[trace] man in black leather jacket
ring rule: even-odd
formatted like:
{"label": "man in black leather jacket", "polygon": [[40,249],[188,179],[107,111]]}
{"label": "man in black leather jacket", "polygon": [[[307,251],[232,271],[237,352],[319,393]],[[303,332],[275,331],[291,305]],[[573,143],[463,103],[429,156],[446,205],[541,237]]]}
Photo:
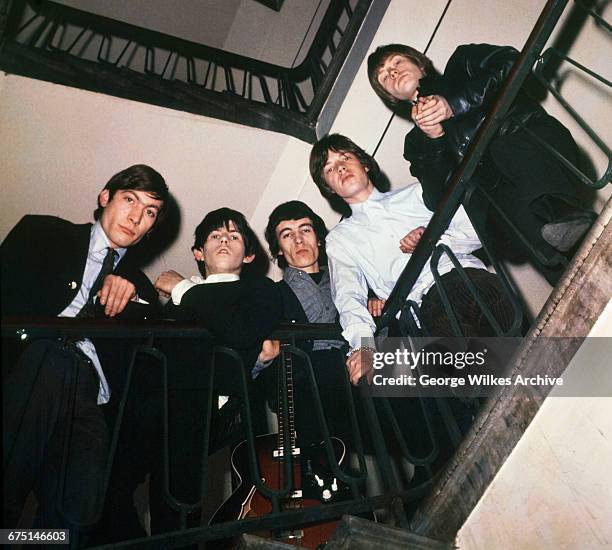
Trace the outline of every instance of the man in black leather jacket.
{"label": "man in black leather jacket", "polygon": [[[368,59],[368,72],[371,85],[384,102],[396,111],[412,103],[410,115],[416,126],[405,137],[404,156],[410,163],[411,172],[422,183],[426,205],[434,211],[443,195],[450,175],[462,160],[477,131],[495,100],[518,55],[513,47],[482,44],[460,45],[450,58],[442,75],[436,72],[428,58],[413,48],[404,45],[392,44],[377,49]],[[535,257],[537,269],[554,285],[564,270],[564,266],[550,267],[543,264],[542,259],[573,251],[596,217],[593,213],[579,207],[577,180],[548,152],[531,137],[531,133],[552,145],[570,162],[577,164],[578,149],[570,133],[558,120],[549,115],[521,90],[484,155],[473,180],[477,188],[487,191],[523,236],[543,257]],[[477,191],[472,202],[472,213],[477,212],[490,230],[493,218],[499,220],[500,216]],[[505,223],[499,229],[508,230]],[[516,234],[510,233],[516,242]]]}

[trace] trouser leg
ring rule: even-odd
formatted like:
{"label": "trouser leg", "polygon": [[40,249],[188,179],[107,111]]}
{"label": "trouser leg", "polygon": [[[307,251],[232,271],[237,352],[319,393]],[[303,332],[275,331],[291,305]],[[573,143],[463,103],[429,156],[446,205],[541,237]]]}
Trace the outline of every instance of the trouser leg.
{"label": "trouser leg", "polygon": [[[441,282],[457,317],[463,336],[495,336],[494,330],[475,299],[471,294],[461,279],[457,270],[453,269],[441,277]],[[466,268],[465,272],[470,280],[474,283],[480,295],[488,306],[502,329],[507,330],[512,325],[514,311],[497,276],[483,269]],[[421,308],[422,320],[431,336],[458,336],[453,333],[452,327],[443,305],[437,286],[435,284],[422,299]]]}
{"label": "trouser leg", "polygon": [[[523,129],[513,133],[495,138],[488,149],[488,159],[502,176],[504,182],[494,190],[494,199],[503,207],[504,212],[525,236],[530,246],[546,258],[553,258],[559,251],[566,252],[563,247],[553,248],[551,239],[545,240],[542,235],[543,225],[561,219],[569,208],[574,214],[583,214],[585,228],[593,221],[589,216],[590,212],[581,208],[583,191],[577,178],[529,134]],[[569,131],[558,120],[548,116],[530,121],[527,127],[541,139],[551,145],[571,163],[577,165],[578,149]],[[564,267],[546,265],[536,259],[536,266],[553,285],[562,273]],[[511,239],[519,239],[514,234]]]}
{"label": "trouser leg", "polygon": [[5,525],[14,525],[18,520],[28,493],[34,485],[39,502],[36,526],[48,528],[91,523],[100,504],[108,441],[106,428],[101,411],[97,405],[98,378],[93,367],[73,351],[64,349],[55,341],[40,341],[31,345],[24,353],[17,366],[5,382],[4,397],[5,422],[4,429],[5,457]]}

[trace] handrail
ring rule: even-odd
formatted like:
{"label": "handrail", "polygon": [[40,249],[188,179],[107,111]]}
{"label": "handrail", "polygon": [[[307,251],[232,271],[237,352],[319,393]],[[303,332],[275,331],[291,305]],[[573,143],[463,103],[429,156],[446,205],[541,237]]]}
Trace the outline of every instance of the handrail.
{"label": "handrail", "polygon": [[[23,339],[34,337],[98,337],[121,338],[166,337],[200,337],[213,338],[212,334],[205,328],[197,323],[178,321],[168,319],[152,320],[84,319],[51,317],[51,318],[14,317],[2,317],[0,324],[3,337],[17,336]],[[287,340],[296,334],[303,339],[323,339],[342,340],[341,330],[337,325],[330,323],[281,323],[277,329],[269,337],[273,339]]]}
{"label": "handrail", "polygon": [[[6,71],[175,108],[290,134],[310,142],[316,139],[315,127],[343,65],[371,6],[376,0],[337,0],[330,2],[306,55],[297,67],[286,67],[233,53],[81,10],[49,0],[14,0],[0,44],[0,67]],[[30,10],[35,14],[23,22]],[[52,59],[54,67],[47,66]]]}
{"label": "handrail", "polygon": [[[287,452],[285,486],[278,489],[271,488],[260,478],[249,401],[247,374],[240,355],[234,350],[218,346],[208,347],[211,332],[196,324],[163,320],[153,321],[122,321],[114,319],[93,320],[68,318],[30,319],[23,317],[4,317],[1,325],[3,338],[23,340],[25,345],[37,338],[95,337],[131,338],[134,346],[125,386],[120,393],[119,413],[115,423],[106,469],[105,492],[108,487],[124,411],[133,383],[132,376],[137,356],[144,354],[152,357],[160,366],[163,390],[163,483],[168,505],[180,512],[180,529],[171,533],[115,544],[114,548],[153,547],[171,540],[174,546],[192,539],[202,541],[235,536],[241,533],[265,529],[289,527],[336,518],[345,513],[360,513],[388,506],[401,526],[409,527],[401,501],[422,497],[431,486],[431,479],[403,490],[390,463],[388,441],[382,436],[381,425],[369,386],[362,380],[360,392],[351,392],[348,377],[344,380],[353,441],[352,451],[356,454],[358,467],[354,469],[341,468],[332,451],[330,437],[312,364],[309,356],[293,344],[284,349],[303,359],[307,375],[307,384],[312,392],[314,410],[321,430],[324,452],[333,476],[346,484],[350,492],[346,499],[308,508],[299,513],[281,509],[281,501],[291,486],[293,457]],[[213,350],[212,361],[219,354],[231,357],[241,376],[242,395],[246,405],[243,409],[249,459],[253,482],[260,494],[269,498],[273,504],[272,513],[260,517],[226,521],[205,527],[187,529],[187,515],[198,510],[201,500],[182,501],[171,491],[169,463],[168,376],[172,370],[162,342],[167,338],[196,340]],[[285,323],[269,337],[291,341],[319,339],[337,340],[340,336],[339,327],[333,324],[301,324]],[[373,440],[376,462],[384,482],[380,495],[364,497],[363,485],[369,474],[360,435],[365,428]],[[212,363],[207,363],[208,405],[204,406],[204,434],[203,438],[200,495],[206,497],[208,472],[206,460],[210,449],[209,442],[213,380],[217,369]],[[429,434],[432,452],[423,457],[416,457],[414,466],[425,469],[426,477],[432,477],[431,463],[437,458],[438,448],[434,434],[430,429]],[[388,406],[385,412],[394,427],[394,436],[403,455],[408,458],[414,458]],[[353,400],[357,393],[368,413],[362,422],[358,423]],[[426,425],[431,425],[430,412],[423,409]],[[344,371],[343,355],[339,353],[337,366]],[[75,547],[79,547],[79,534],[75,533]],[[99,504],[98,515],[103,510]]]}

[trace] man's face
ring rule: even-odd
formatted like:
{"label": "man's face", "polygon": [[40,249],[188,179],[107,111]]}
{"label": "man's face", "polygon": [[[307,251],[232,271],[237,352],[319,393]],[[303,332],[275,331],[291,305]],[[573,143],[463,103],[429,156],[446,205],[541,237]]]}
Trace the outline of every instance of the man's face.
{"label": "man's face", "polygon": [[379,70],[377,77],[379,83],[390,95],[399,100],[406,100],[411,101],[416,99],[418,85],[420,80],[424,75],[420,68],[407,57],[400,55],[391,55],[385,61],[383,65]]}
{"label": "man's face", "polygon": [[313,228],[312,221],[308,216],[297,220],[285,220],[280,222],[277,226],[275,230],[279,245],[279,256],[282,255],[290,267],[302,270],[308,273],[315,273],[319,272],[318,258],[319,258],[319,243]]}
{"label": "man's face", "polygon": [[103,210],[99,221],[113,249],[130,247],[136,244],[148,233],[152,230],[163,204],[160,200],[143,191],[133,190],[116,190],[111,200],[109,190],[103,190],[99,196],[99,203]]}
{"label": "man's face", "polygon": [[195,249],[193,252],[197,261],[205,262],[206,277],[213,274],[234,274],[239,275],[244,263],[249,263],[253,261],[255,255],[245,256],[245,246],[243,237],[236,227],[233,221],[230,220],[229,227],[223,226],[211,232],[208,236],[201,249]]}
{"label": "man's face", "polygon": [[323,177],[328,187],[336,194],[350,204],[358,203],[366,201],[373,189],[373,185],[369,179],[367,170],[353,153],[341,151],[337,152],[329,149],[327,161],[323,169]]}

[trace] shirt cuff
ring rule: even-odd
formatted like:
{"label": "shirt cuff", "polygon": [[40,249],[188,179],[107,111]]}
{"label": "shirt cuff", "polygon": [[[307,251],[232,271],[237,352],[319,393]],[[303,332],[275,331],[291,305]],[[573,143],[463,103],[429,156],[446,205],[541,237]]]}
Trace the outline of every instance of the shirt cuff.
{"label": "shirt cuff", "polygon": [[271,365],[274,360],[275,359],[271,359],[267,361],[262,361],[258,359],[255,364],[251,372],[252,378],[254,379],[258,376],[260,372],[266,368]]}
{"label": "shirt cuff", "polygon": [[371,326],[366,323],[360,323],[358,324],[354,324],[349,326],[344,329],[343,334],[344,338],[348,341],[351,350],[361,347],[362,343],[362,338],[374,338],[374,332]]}
{"label": "shirt cuff", "polygon": [[173,289],[171,294],[171,298],[174,305],[180,305],[182,298],[185,293],[197,284],[188,279],[184,279],[176,285]]}

